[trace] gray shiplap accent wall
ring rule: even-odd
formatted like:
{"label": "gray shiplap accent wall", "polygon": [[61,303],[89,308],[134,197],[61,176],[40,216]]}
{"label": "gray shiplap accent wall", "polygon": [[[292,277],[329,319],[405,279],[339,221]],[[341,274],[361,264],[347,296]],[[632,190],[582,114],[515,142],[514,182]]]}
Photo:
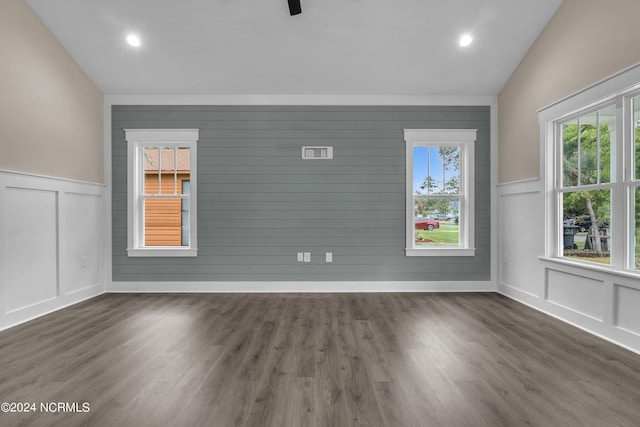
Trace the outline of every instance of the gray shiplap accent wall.
{"label": "gray shiplap accent wall", "polygon": [[[113,238],[113,281],[484,281],[490,279],[490,111],[488,106],[369,107],[279,106],[113,106],[112,110]],[[198,147],[198,230],[199,256],[195,258],[127,258],[126,153],[124,128],[200,128]],[[405,145],[402,131],[406,128],[478,128],[476,150],[476,257],[406,257],[404,253]],[[334,147],[334,160],[301,160],[301,147],[305,145],[330,145]],[[298,263],[296,252],[312,252],[312,263]],[[333,252],[333,263],[325,264],[325,252]]]}

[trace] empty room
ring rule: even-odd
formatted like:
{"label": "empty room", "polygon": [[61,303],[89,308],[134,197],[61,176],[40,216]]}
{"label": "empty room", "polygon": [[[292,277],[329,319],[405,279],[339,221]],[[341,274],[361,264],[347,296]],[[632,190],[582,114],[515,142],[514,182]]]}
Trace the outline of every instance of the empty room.
{"label": "empty room", "polygon": [[146,0],[1,0],[0,13],[0,426],[636,426],[640,423],[640,34],[637,30],[638,0],[398,0],[394,1],[316,0],[185,0],[177,2]]}

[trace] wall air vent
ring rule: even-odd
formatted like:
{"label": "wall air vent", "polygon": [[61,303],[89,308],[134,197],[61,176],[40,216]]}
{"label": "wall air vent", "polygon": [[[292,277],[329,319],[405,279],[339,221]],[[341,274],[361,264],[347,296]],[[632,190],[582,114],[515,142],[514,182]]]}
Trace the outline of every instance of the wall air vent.
{"label": "wall air vent", "polygon": [[303,146],[302,149],[302,159],[333,159],[333,147],[329,146]]}

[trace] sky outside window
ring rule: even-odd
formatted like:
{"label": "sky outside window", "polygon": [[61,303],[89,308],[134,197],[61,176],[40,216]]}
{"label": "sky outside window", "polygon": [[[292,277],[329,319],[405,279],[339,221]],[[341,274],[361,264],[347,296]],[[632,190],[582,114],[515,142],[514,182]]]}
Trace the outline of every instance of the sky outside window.
{"label": "sky outside window", "polygon": [[[413,190],[414,194],[455,194],[459,193],[459,147],[445,146],[425,146],[423,147],[415,147],[413,155],[414,160],[413,169]],[[443,157],[442,152],[442,148],[450,150],[448,159]]]}

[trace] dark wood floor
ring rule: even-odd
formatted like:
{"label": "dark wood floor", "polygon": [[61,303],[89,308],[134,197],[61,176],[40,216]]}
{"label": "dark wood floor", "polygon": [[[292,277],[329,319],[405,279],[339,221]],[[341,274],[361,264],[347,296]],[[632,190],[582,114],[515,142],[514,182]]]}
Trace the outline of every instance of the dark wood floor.
{"label": "dark wood floor", "polygon": [[89,404],[89,413],[0,413],[0,425],[205,426],[640,426],[640,356],[606,342],[496,294],[202,294],[174,295],[105,295],[0,333],[0,400],[6,402],[76,402]]}

